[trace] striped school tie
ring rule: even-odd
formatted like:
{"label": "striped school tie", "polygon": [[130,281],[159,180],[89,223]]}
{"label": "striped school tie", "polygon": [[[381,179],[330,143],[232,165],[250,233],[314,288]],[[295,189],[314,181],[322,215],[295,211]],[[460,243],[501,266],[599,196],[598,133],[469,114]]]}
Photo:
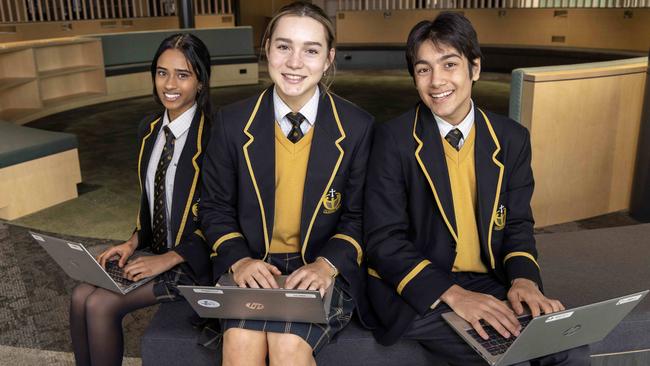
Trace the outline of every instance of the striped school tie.
{"label": "striped school tie", "polygon": [[445,140],[450,143],[450,145],[456,149],[457,151],[460,149],[459,146],[460,142],[463,137],[463,135],[461,131],[457,128],[456,128],[452,130],[445,136]]}
{"label": "striped school tie", "polygon": [[306,118],[300,113],[293,113],[291,112],[286,115],[287,118],[292,125],[291,129],[287,136],[290,141],[295,144],[304,136],[300,126]]}
{"label": "striped school tie", "polygon": [[167,240],[167,213],[166,190],[166,173],[173,156],[175,139],[167,125],[163,129],[165,136],[165,145],[161,154],[155,175],[154,188],[154,211],[152,228],[153,232],[152,250],[156,253],[165,252],[168,245]]}

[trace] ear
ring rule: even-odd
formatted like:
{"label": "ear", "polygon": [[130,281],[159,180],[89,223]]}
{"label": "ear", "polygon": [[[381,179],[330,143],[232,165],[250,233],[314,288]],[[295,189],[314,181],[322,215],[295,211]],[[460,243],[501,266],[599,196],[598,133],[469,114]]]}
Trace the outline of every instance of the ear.
{"label": "ear", "polygon": [[478,81],[480,76],[481,66],[481,59],[479,58],[475,58],[472,67],[472,81]]}
{"label": "ear", "polygon": [[334,61],[335,59],[335,55],[336,51],[335,48],[331,48],[329,51],[326,63],[324,72],[326,72],[330,67]]}

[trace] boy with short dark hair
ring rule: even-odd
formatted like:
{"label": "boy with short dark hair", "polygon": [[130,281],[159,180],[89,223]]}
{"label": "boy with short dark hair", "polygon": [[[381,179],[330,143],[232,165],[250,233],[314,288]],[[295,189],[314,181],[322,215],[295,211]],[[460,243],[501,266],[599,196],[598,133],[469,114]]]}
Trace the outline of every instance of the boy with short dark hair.
{"label": "boy with short dark hair", "polygon": [[[485,364],[483,360],[440,317],[443,312],[453,311],[469,322],[484,339],[489,338],[483,326],[487,323],[506,338],[518,335],[521,327],[517,318],[527,305],[534,316],[564,310],[563,304],[543,295],[533,231],[533,219],[530,204],[534,185],[531,167],[531,149],[528,131],[516,121],[476,108],[471,99],[472,84],[479,79],[482,57],[475,30],[465,17],[457,13],[441,13],[435,20],[419,22],[409,34],[406,55],[409,70],[421,100],[416,106],[401,116],[378,127],[368,168],[364,221],[369,271],[368,294],[382,326],[374,332],[379,342],[388,346],[400,338],[415,339],[453,365]],[[545,365],[589,365],[588,346],[545,357],[539,361]],[[509,299],[512,309],[504,303],[502,299]]]}

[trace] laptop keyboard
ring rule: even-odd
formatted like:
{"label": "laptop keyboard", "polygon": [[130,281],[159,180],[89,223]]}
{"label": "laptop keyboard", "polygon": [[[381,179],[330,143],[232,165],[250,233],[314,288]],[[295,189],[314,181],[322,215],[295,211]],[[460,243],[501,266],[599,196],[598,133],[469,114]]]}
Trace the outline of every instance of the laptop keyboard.
{"label": "laptop keyboard", "polygon": [[113,280],[119,284],[125,286],[129,286],[134,283],[134,282],[124,277],[123,268],[120,268],[117,260],[115,260],[106,262],[106,271]]}
{"label": "laptop keyboard", "polygon": [[[468,333],[488,351],[492,355],[497,355],[505,353],[505,352],[516,339],[516,337],[512,336],[506,339],[487,323],[481,320],[481,324],[486,333],[489,335],[489,339],[485,340],[473,329],[468,330]],[[519,321],[523,330],[533,318],[529,315],[518,318]]]}

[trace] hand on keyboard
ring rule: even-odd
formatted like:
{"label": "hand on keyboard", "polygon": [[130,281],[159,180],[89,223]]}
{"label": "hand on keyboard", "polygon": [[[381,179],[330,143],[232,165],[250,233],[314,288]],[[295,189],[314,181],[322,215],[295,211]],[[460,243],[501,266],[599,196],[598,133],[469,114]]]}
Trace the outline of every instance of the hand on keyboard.
{"label": "hand on keyboard", "polygon": [[490,325],[500,334],[505,338],[509,338],[513,335],[518,337],[521,327],[513,311],[503,302],[490,295],[466,290],[457,285],[453,285],[441,296],[441,300],[448,304],[455,313],[471,324],[481,338],[485,339],[489,338],[488,333],[482,328],[481,319]]}
{"label": "hand on keyboard", "polygon": [[560,301],[548,298],[543,295],[535,282],[524,278],[518,278],[513,281],[507,296],[512,307],[516,314],[521,315],[524,311],[523,302],[528,306],[533,317],[537,317],[542,313],[547,314],[564,310],[566,309]]}
{"label": "hand on keyboard", "polygon": [[135,243],[131,239],[128,241],[119,245],[114,246],[108,249],[102,253],[97,257],[97,260],[102,267],[106,269],[106,262],[109,261],[115,257],[119,257],[118,265],[121,269],[125,265],[128,259],[133,253],[137,247],[137,236]]}

